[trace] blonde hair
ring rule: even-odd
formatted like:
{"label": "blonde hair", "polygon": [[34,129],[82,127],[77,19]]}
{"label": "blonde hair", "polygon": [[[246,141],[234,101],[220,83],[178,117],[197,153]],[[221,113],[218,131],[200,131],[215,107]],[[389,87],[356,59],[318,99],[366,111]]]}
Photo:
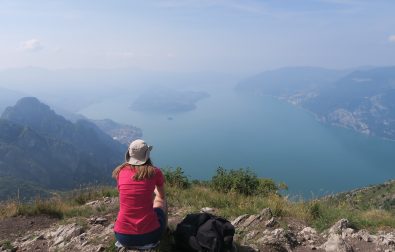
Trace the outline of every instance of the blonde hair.
{"label": "blonde hair", "polygon": [[152,163],[150,159],[148,159],[146,163],[142,165],[130,165],[130,164],[126,162],[116,167],[112,173],[112,177],[117,180],[119,176],[120,171],[124,168],[130,166],[130,169],[135,170],[137,171],[133,177],[134,181],[139,181],[151,178],[155,175],[155,168]]}

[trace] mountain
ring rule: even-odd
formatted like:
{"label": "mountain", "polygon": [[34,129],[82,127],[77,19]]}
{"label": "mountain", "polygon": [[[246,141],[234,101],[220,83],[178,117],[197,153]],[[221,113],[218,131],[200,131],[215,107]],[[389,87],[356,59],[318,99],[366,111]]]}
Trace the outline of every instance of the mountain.
{"label": "mountain", "polygon": [[236,88],[238,92],[250,95],[253,94],[273,96],[287,101],[292,104],[304,107],[315,114],[320,121],[334,125],[352,129],[365,134],[395,140],[395,67],[380,67],[378,68],[363,68],[353,71],[346,71],[328,70],[313,68],[289,68],[266,72],[260,74],[240,82]]}
{"label": "mountain", "polygon": [[[0,124],[0,177],[10,177],[39,185],[46,189],[70,189],[84,184],[100,182],[108,184],[111,180],[111,172],[116,165],[123,161],[123,154],[125,150],[125,146],[114,140],[102,131],[93,123],[85,120],[80,120],[75,123],[68,121],[35,98],[29,97],[20,99],[15,106],[7,108],[1,117]],[[4,199],[6,195],[0,195]]]}
{"label": "mountain", "polygon": [[21,200],[39,198],[48,198],[53,195],[51,191],[36,183],[26,180],[13,177],[5,176],[0,176],[0,200]]}
{"label": "mountain", "polygon": [[157,88],[157,89],[146,92],[140,95],[129,107],[133,110],[142,112],[159,113],[174,113],[185,112],[193,110],[196,108],[196,103],[202,99],[209,97],[209,94],[205,92],[191,91],[179,91],[174,89],[162,88]]}
{"label": "mountain", "polygon": [[104,132],[115,140],[123,144],[128,145],[132,141],[141,138],[143,134],[141,129],[135,126],[126,124],[122,124],[114,121],[110,119],[105,119],[97,120],[89,119],[84,116],[80,114],[73,113],[66,110],[59,108],[55,108],[55,112],[72,122],[76,122],[80,120],[84,120],[89,121],[95,124],[100,130]]}
{"label": "mountain", "polygon": [[[100,151],[104,151],[110,154],[116,155],[119,151],[124,151],[124,147],[115,141],[109,136],[103,132],[92,122],[85,120],[78,120],[77,122],[73,123],[67,120],[63,117],[57,114],[46,105],[42,103],[37,99],[32,97],[25,97],[18,101],[14,107],[8,107],[1,116],[1,118],[21,125],[26,125],[41,135],[47,137],[60,140],[73,145],[86,152],[94,155],[101,154]],[[102,160],[105,164],[107,163],[106,158],[102,158]]]}
{"label": "mountain", "polygon": [[282,97],[287,96],[291,96],[300,93],[312,92],[336,80],[348,72],[347,71],[335,70],[330,70],[322,68],[312,67],[290,67],[286,68],[283,68],[271,71],[268,71],[258,74],[240,82],[236,87],[236,91],[243,93],[252,93],[260,95],[266,95]]}
{"label": "mountain", "polygon": [[352,129],[368,135],[378,136],[384,138],[395,139],[395,67],[384,67],[363,71],[355,71],[324,88],[320,90],[319,95],[305,102],[303,106],[316,114],[322,121]]}
{"label": "mountain", "polygon": [[[167,72],[149,71],[133,68],[113,68],[109,69],[97,68],[79,68],[47,69],[36,67],[26,67],[22,68],[0,69],[0,87],[15,90],[26,94],[18,97],[31,96],[37,97],[52,107],[63,108],[71,112],[77,113],[82,110],[94,104],[101,103],[107,101],[116,101],[123,100],[132,103],[137,96],[145,92],[151,92],[161,87],[166,87],[171,89],[182,90],[188,89],[197,91],[218,92],[218,89],[227,89],[230,83],[241,77],[238,73],[227,74],[212,72],[193,72],[189,73],[177,72]],[[5,105],[8,106],[15,104],[16,100]],[[2,99],[0,89],[0,105]]]}

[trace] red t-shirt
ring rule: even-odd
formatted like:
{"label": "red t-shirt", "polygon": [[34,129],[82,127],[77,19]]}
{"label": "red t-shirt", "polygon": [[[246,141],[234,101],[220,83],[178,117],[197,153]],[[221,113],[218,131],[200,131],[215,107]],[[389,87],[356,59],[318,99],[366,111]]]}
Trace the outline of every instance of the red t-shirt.
{"label": "red t-shirt", "polygon": [[117,219],[114,226],[114,231],[123,234],[144,234],[156,230],[160,225],[156,214],[153,209],[153,193],[156,186],[162,186],[164,183],[164,178],[160,169],[155,168],[155,174],[152,178],[139,181],[135,181],[133,177],[136,171],[134,169],[130,169],[130,166],[126,166],[120,171],[117,182],[120,202],[120,208]]}

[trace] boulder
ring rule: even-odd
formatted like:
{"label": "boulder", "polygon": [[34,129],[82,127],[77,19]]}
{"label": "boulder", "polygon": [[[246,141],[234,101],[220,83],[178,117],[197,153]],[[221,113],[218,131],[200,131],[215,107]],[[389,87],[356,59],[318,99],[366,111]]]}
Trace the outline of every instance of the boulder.
{"label": "boulder", "polygon": [[393,233],[384,233],[380,234],[377,238],[377,243],[380,245],[388,246],[394,249],[395,251],[395,232]]}
{"label": "boulder", "polygon": [[347,228],[343,230],[342,234],[342,238],[345,239],[347,237],[353,237],[354,233],[355,235],[355,230],[351,228]]}
{"label": "boulder", "polygon": [[330,234],[342,234],[342,232],[346,229],[350,227],[349,221],[346,219],[342,219],[338,221],[328,230],[329,235]]}
{"label": "boulder", "polygon": [[252,231],[246,234],[244,240],[246,241],[254,239],[260,232],[256,230],[252,230]]}
{"label": "boulder", "polygon": [[265,222],[265,226],[268,227],[274,227],[277,223],[276,219],[273,217],[272,218]]}
{"label": "boulder", "polygon": [[43,236],[53,240],[53,245],[55,246],[59,245],[64,242],[71,240],[73,238],[78,236],[83,233],[83,228],[77,224],[73,223],[73,224],[64,225],[59,227],[55,232],[51,232],[45,236],[45,235]]}
{"label": "boulder", "polygon": [[254,222],[260,218],[260,215],[251,215],[242,223],[241,227],[247,228],[248,227],[254,223]]}
{"label": "boulder", "polygon": [[270,208],[265,208],[259,213],[261,214],[251,215],[245,214],[238,217],[231,222],[234,227],[239,228],[248,228],[254,224],[258,222],[266,221],[265,223],[272,227],[276,224],[276,223],[271,210]]}
{"label": "boulder", "polygon": [[269,232],[271,231],[265,230],[263,233],[263,237],[262,237],[256,241],[260,245],[265,245],[279,250],[292,251],[294,247],[298,245],[298,243],[296,237],[292,232],[285,230],[281,228],[279,228]]}
{"label": "boulder", "polygon": [[319,239],[319,237],[316,230],[314,228],[308,227],[304,227],[297,235],[298,239],[302,242],[308,241],[307,242],[310,244],[312,244]]}
{"label": "boulder", "polygon": [[320,248],[326,251],[327,252],[352,252],[354,251],[351,245],[347,243],[344,239],[342,239],[341,235],[335,233],[331,233],[333,234],[330,234],[328,239]]}
{"label": "boulder", "polygon": [[317,233],[317,232],[314,228],[310,227],[306,227],[304,228],[298,233],[303,234],[310,234],[308,235],[312,234],[316,235]]}
{"label": "boulder", "polygon": [[366,242],[372,242],[377,239],[377,236],[372,235],[371,236],[367,230],[361,230],[356,233],[352,234],[352,238],[356,238],[356,239],[365,241]]}
{"label": "boulder", "polygon": [[264,208],[260,213],[262,219],[264,220],[268,220],[272,218],[273,216],[272,212],[270,208]]}
{"label": "boulder", "polygon": [[243,214],[245,215],[238,216],[235,220],[234,220],[230,223],[234,226],[237,227],[250,215],[246,214]]}

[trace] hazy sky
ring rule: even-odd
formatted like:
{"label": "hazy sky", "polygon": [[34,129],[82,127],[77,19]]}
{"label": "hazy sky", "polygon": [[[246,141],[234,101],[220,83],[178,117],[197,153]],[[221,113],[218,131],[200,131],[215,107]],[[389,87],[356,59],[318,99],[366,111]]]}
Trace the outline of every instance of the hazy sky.
{"label": "hazy sky", "polygon": [[206,71],[233,72],[253,72],[285,66],[318,66],[338,68],[366,65],[395,65],[395,0],[293,0],[161,0],[156,1],[144,0],[137,1],[131,0],[40,0],[0,0],[0,69],[30,66],[50,68],[106,68],[129,67],[159,71],[193,72]]}

